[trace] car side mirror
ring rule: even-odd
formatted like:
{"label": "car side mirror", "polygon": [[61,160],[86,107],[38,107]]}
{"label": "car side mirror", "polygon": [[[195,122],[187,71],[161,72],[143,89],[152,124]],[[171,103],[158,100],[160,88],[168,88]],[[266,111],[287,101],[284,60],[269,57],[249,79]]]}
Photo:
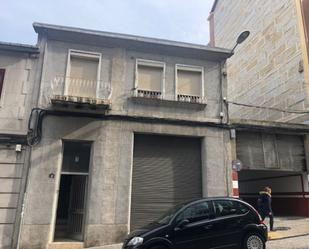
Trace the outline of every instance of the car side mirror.
{"label": "car side mirror", "polygon": [[191,222],[187,219],[185,219],[180,221],[179,221],[176,226],[175,229],[175,230],[179,230],[184,228],[186,225],[190,223]]}

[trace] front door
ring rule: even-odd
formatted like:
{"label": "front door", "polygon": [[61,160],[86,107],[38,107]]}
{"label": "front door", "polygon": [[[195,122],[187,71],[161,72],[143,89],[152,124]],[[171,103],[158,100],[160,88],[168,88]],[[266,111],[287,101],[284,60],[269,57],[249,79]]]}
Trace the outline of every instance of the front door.
{"label": "front door", "polygon": [[54,238],[55,241],[62,241],[73,240],[82,241],[83,239],[85,214],[86,208],[86,201],[87,185],[89,170],[89,164],[91,144],[87,143],[73,142],[64,142],[64,150],[63,161],[58,198],[58,202],[56,222]]}
{"label": "front door", "polygon": [[68,230],[69,236],[73,239],[80,240],[80,242],[83,238],[82,236],[83,234],[83,223],[85,211],[85,194],[87,187],[87,176],[79,175],[74,175],[76,176],[72,176],[71,188],[69,208],[68,217]]}

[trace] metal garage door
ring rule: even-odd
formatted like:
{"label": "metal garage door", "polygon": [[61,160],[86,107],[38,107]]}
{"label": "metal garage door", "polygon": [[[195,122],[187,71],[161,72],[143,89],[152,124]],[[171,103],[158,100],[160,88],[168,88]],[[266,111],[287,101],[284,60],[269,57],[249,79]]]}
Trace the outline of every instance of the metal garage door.
{"label": "metal garage door", "polygon": [[243,131],[237,133],[237,158],[242,162],[245,169],[255,169],[259,170],[264,169],[279,169],[300,172],[305,170],[305,157],[303,137],[302,136],[282,134],[272,134],[256,132],[247,132]]}
{"label": "metal garage door", "polygon": [[169,208],[179,203],[193,199],[202,197],[201,162],[201,140],[197,138],[191,138],[164,136],[144,135],[135,135],[134,144],[134,154],[132,184],[131,221],[131,230],[142,226],[158,218]]}
{"label": "metal garage door", "polygon": [[12,146],[1,144],[0,147],[0,201],[0,248],[13,248],[13,241],[14,229],[16,232],[16,225],[19,220],[18,207],[19,209],[19,201],[22,196],[20,196],[23,187],[22,181],[24,166],[25,154],[25,150],[18,152],[15,151],[15,145],[10,145]]}

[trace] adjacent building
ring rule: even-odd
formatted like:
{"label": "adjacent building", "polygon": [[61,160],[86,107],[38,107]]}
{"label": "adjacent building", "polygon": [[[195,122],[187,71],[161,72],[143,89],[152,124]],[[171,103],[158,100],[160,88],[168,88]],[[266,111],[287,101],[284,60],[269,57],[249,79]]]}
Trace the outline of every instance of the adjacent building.
{"label": "adjacent building", "polygon": [[230,117],[237,118],[298,123],[306,122],[308,118],[308,85],[309,79],[308,54],[307,50],[308,44],[307,18],[309,11],[309,5],[308,0],[294,0],[272,1],[268,0],[256,1],[247,1],[237,0],[232,3],[227,0],[219,0],[214,2],[209,18],[210,28],[212,32],[210,44],[221,47],[229,48],[233,47],[239,34],[245,30],[250,30],[250,36],[244,43],[236,48],[235,55],[227,62],[228,92],[228,101],[235,102],[245,105],[230,104]]}
{"label": "adjacent building", "polygon": [[[308,124],[308,71],[308,26],[309,0],[285,0],[281,1],[265,0],[258,1],[248,0],[237,0],[233,1],[223,0],[215,0],[209,18],[211,35],[210,45],[229,48],[233,47],[239,34],[246,30],[250,31],[250,36],[246,41],[237,47],[232,57],[227,62],[225,73],[228,83],[228,90],[227,99],[230,122],[239,124],[235,136],[235,156],[242,164],[242,169],[239,173],[239,185],[240,197],[255,204],[258,192],[265,186],[270,185],[273,189],[273,202],[275,213],[286,215],[308,215],[309,200],[308,195],[308,161],[305,156],[308,151],[308,140],[306,132],[295,134],[293,130],[280,130],[280,125],[272,129],[273,121],[288,123]],[[252,124],[265,124],[265,129],[257,131]],[[247,123],[251,123],[250,127],[245,127]]]}
{"label": "adjacent building", "polygon": [[0,248],[15,248],[18,238],[20,218],[25,188],[25,182],[28,170],[29,164],[30,149],[27,145],[26,135],[28,128],[28,120],[30,112],[36,93],[35,86],[33,85],[37,63],[39,55],[39,51],[38,47],[19,44],[15,44],[0,42],[0,187]]}

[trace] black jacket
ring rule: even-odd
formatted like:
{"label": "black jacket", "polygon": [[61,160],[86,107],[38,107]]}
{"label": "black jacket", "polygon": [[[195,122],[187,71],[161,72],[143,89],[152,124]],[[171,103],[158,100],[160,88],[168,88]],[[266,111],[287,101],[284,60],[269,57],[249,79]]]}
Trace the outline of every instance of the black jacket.
{"label": "black jacket", "polygon": [[262,191],[259,196],[258,201],[258,207],[259,211],[261,214],[268,215],[270,213],[272,213],[271,202],[271,195],[269,193]]}

